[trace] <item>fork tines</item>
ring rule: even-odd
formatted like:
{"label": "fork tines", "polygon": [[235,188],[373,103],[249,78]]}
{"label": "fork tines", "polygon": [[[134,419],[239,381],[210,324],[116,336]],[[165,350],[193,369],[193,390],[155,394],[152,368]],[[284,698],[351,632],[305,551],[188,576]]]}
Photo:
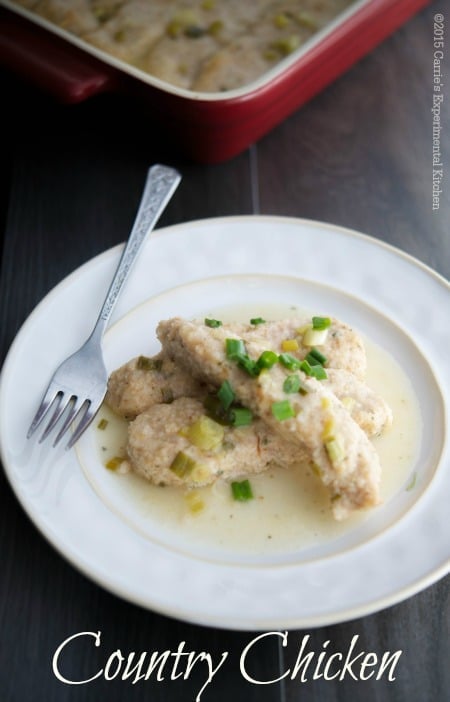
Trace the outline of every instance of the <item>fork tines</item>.
{"label": "fork tines", "polygon": [[57,445],[71,425],[76,423],[76,427],[68,443],[67,448],[70,449],[92,420],[95,414],[95,411],[89,411],[92,404],[90,400],[85,400],[81,401],[78,397],[55,387],[51,382],[26,434],[28,439],[34,434],[45,418],[52,415],[38,442],[42,443],[49,435],[55,427],[59,420],[63,418],[62,424],[53,442],[53,448]]}

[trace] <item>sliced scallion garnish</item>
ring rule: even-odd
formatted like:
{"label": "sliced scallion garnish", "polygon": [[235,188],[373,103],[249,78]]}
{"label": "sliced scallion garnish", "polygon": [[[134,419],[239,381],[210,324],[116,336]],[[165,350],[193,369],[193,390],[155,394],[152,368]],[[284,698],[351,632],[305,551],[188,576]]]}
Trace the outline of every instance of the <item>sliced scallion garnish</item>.
{"label": "sliced scallion garnish", "polygon": [[228,411],[223,408],[221,401],[215,394],[208,394],[203,401],[203,405],[208,415],[214,420],[222,425],[229,426],[231,422]]}
{"label": "sliced scallion garnish", "polygon": [[235,394],[228,380],[225,380],[222,384],[217,393],[217,395],[220,401],[222,406],[225,411],[229,409],[235,398]]}
{"label": "sliced scallion garnish", "polygon": [[108,460],[106,464],[105,465],[106,468],[113,471],[117,469],[122,463],[124,460],[124,458],[119,456],[115,456]]}
{"label": "sliced scallion garnish", "polygon": [[286,377],[286,378],[283,384],[283,389],[287,394],[291,394],[299,392],[301,383],[300,377],[297,375],[290,375]]}
{"label": "sliced scallion garnish", "polygon": [[218,397],[222,406],[225,411],[230,407],[234,400],[235,396],[234,391],[230,384],[228,380],[224,380],[217,393],[217,397]]}
{"label": "sliced scallion garnish", "polygon": [[219,320],[214,319],[210,318],[206,318],[205,317],[204,322],[207,327],[213,328],[217,328],[221,326],[222,326],[222,322]]}
{"label": "sliced scallion garnish", "polygon": [[235,481],[231,483],[231,487],[233,498],[237,501],[247,501],[253,498],[253,494],[250,482],[247,479],[239,482]]}
{"label": "sliced scallion garnish", "polygon": [[315,347],[324,345],[326,342],[328,334],[329,329],[313,329],[312,327],[304,333],[302,340],[303,345],[306,346]]}
{"label": "sliced scallion garnish", "polygon": [[256,317],[258,318],[254,318],[250,319],[250,324],[255,325],[263,324],[267,321],[260,317]]}
{"label": "sliced scallion garnish", "polygon": [[312,366],[320,364],[322,366],[326,364],[327,358],[315,347],[307,354],[306,359],[310,364]]}
{"label": "sliced scallion garnish", "polygon": [[332,464],[338,464],[342,462],[345,458],[345,452],[344,448],[338,438],[333,438],[325,442],[325,448],[328,454],[328,456]]}
{"label": "sliced scallion garnish", "polygon": [[260,370],[265,369],[269,369],[278,362],[278,355],[274,352],[270,350],[265,350],[267,351],[262,352],[258,359],[256,363],[258,369]]}
{"label": "sliced scallion garnish", "polygon": [[[219,399],[218,394],[214,395],[211,394],[206,396],[203,404],[209,417],[219,424],[226,426],[244,426],[250,424],[253,418],[251,410],[232,403],[227,409],[225,409],[220,398]],[[226,393],[227,399],[229,399],[228,393]]]}
{"label": "sliced scallion garnish", "polygon": [[284,400],[273,403],[271,409],[273,415],[277,421],[284,421],[290,418],[295,417],[295,411],[291,404],[289,400]]}
{"label": "sliced scallion garnish", "polygon": [[257,366],[257,362],[251,359],[247,354],[244,342],[242,340],[233,338],[227,338],[225,342],[225,349],[227,358],[236,362],[240,368],[246,371],[250,376],[255,377],[259,374],[260,370]]}
{"label": "sliced scallion garnish", "polygon": [[196,462],[185,453],[181,451],[179,451],[174,458],[170,466],[170,470],[174,472],[177,476],[181,478],[185,477],[190,474],[196,465]]}
{"label": "sliced scallion garnish", "polygon": [[322,365],[315,365],[311,367],[310,375],[318,380],[324,380],[328,377],[326,372]]}
{"label": "sliced scallion garnish", "polygon": [[303,359],[300,363],[299,367],[305,374],[310,376],[312,368],[308,361],[309,360]]}
{"label": "sliced scallion garnish", "polygon": [[313,316],[312,319],[312,328],[315,330],[324,330],[330,327],[331,323],[331,319],[328,317]]}
{"label": "sliced scallion garnish", "polygon": [[225,342],[226,354],[227,358],[234,360],[236,360],[236,357],[242,356],[246,356],[246,351],[244,343],[241,339],[231,338],[227,338]]}
{"label": "sliced scallion garnish", "polygon": [[206,415],[201,415],[194,423],[180,430],[179,434],[187,439],[193,445],[202,450],[208,451],[217,447],[222,441],[224,437],[224,427]]}
{"label": "sliced scallion garnish", "polygon": [[232,409],[230,413],[231,417],[231,424],[235,427],[247,426],[251,424],[253,417],[253,413],[247,408],[241,407],[237,407]]}
{"label": "sliced scallion garnish", "polygon": [[246,371],[250,376],[255,377],[259,375],[260,370],[257,365],[257,362],[253,360],[246,354],[243,354],[236,357],[237,362],[239,367]]}
{"label": "sliced scallion garnish", "polygon": [[199,491],[195,490],[196,491],[191,491],[185,496],[185,500],[190,512],[193,514],[196,514],[200,512],[205,508],[205,504],[203,500]]}
{"label": "sliced scallion garnish", "polygon": [[279,362],[285,367],[289,370],[297,370],[301,368],[301,362],[296,358],[288,353],[283,353],[279,355]]}
{"label": "sliced scallion garnish", "polygon": [[327,379],[327,374],[324,368],[319,364],[313,366],[309,363],[307,359],[305,359],[300,363],[300,368],[305,374],[309,376],[314,377],[319,380]]}

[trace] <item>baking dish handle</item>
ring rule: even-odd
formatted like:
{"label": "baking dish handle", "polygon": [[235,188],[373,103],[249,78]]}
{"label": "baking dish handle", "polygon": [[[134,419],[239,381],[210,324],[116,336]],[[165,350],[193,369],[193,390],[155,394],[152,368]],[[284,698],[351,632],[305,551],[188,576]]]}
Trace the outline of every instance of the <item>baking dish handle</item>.
{"label": "baking dish handle", "polygon": [[70,103],[81,102],[89,97],[113,88],[116,80],[114,69],[110,69],[107,65],[53,34],[6,10],[0,9],[0,63],[27,81],[63,102]]}

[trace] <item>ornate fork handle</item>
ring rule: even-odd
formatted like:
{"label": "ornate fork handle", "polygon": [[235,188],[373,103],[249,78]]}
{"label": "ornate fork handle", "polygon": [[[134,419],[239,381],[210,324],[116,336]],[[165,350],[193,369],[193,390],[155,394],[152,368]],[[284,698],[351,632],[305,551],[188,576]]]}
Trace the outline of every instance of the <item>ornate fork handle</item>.
{"label": "ornate fork handle", "polygon": [[122,253],[116,272],[110,286],[99,316],[90,338],[100,339],[107,324],[121,289],[139,252],[147,234],[154,226],[179,183],[181,179],[180,174],[174,169],[159,164],[150,168],[139,207],[131,233]]}
{"label": "ornate fork handle", "polygon": [[137,214],[131,233],[122,253],[119,263],[97,321],[91,334],[87,340],[78,350],[63,361],[53,374],[28,431],[27,438],[31,437],[45,417],[51,417],[40,439],[40,443],[50,434],[59,421],[62,425],[53,443],[55,447],[70,428],[74,429],[66,448],[71,448],[92,421],[104,398],[107,388],[108,375],[102,355],[101,344],[102,334],[111,315],[114,305],[136,257],[140,251],[147,234],[153,227],[181,179],[177,171],[163,165],[157,165],[150,168]]}

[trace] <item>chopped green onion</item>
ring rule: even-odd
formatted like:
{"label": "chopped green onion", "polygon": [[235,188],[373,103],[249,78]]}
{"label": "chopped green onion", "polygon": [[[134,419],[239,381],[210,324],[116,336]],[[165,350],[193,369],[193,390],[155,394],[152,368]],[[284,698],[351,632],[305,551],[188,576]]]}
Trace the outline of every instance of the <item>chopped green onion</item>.
{"label": "chopped green onion", "polygon": [[123,463],[124,459],[125,458],[118,456],[116,456],[112,458],[108,460],[108,461],[105,465],[106,468],[113,471],[118,469],[117,468]]}
{"label": "chopped green onion", "polygon": [[221,400],[216,396],[218,395],[210,394],[206,396],[203,402],[203,405],[207,413],[210,418],[223,425],[228,426],[231,424],[230,416],[228,411],[224,409]]}
{"label": "chopped green onion", "polygon": [[300,368],[305,374],[309,376],[314,377],[319,380],[325,379],[328,377],[326,372],[324,368],[319,364],[311,366],[307,359],[305,359],[300,363]]}
{"label": "chopped green onion", "polygon": [[240,482],[232,482],[231,487],[233,498],[237,501],[247,501],[253,498],[253,494],[251,486],[249,480],[244,480]]}
{"label": "chopped green onion", "polygon": [[192,514],[196,514],[200,512],[204,509],[205,505],[204,501],[202,500],[200,495],[200,491],[196,490],[192,490],[185,496],[185,500],[189,509]]}
{"label": "chopped green onion", "polygon": [[227,338],[225,343],[226,347],[226,356],[231,359],[234,360],[238,357],[246,355],[246,351],[244,343],[241,339],[231,338]]}
{"label": "chopped green onion", "polygon": [[206,415],[201,415],[194,423],[180,430],[179,434],[187,439],[193,445],[202,450],[208,451],[217,447],[222,441],[224,437],[224,427]]}
{"label": "chopped green onion", "polygon": [[331,323],[331,319],[329,317],[325,317],[313,316],[312,319],[313,330],[324,330],[330,327]]}
{"label": "chopped green onion", "polygon": [[190,474],[196,465],[195,461],[182,451],[179,451],[174,458],[170,466],[170,470],[172,470],[178,477],[182,478]]}
{"label": "chopped green onion", "polygon": [[104,418],[102,418],[99,422],[97,426],[98,429],[101,430],[105,430],[108,424],[108,420],[107,420]]}
{"label": "chopped green onion", "polygon": [[155,359],[140,355],[138,358],[136,366],[138,370],[153,371],[160,371],[162,367],[163,363],[162,359]]}
{"label": "chopped green onion", "polygon": [[258,318],[254,318],[250,319],[250,324],[255,325],[263,324],[267,321],[260,317],[256,317]]}
{"label": "chopped green onion", "polygon": [[273,403],[271,408],[273,416],[279,421],[283,421],[290,418],[295,417],[295,411],[291,404],[288,400],[284,400]]}
{"label": "chopped green onion", "polygon": [[279,355],[279,362],[285,367],[289,370],[297,370],[301,368],[301,362],[295,357],[288,353],[283,353]]}
{"label": "chopped green onion", "polygon": [[299,392],[301,383],[300,377],[297,375],[290,375],[286,377],[286,378],[283,384],[283,388],[284,392],[290,394]]}
{"label": "chopped green onion", "polygon": [[210,318],[205,318],[204,322],[207,327],[213,328],[217,328],[221,326],[222,326],[222,322],[219,320],[214,319]]}
{"label": "chopped green onion", "polygon": [[345,458],[345,452],[344,448],[340,442],[337,438],[333,438],[325,442],[325,447],[329,458],[332,464],[338,464],[342,462]]}
{"label": "chopped green onion", "polygon": [[230,413],[233,427],[247,426],[251,424],[253,417],[252,411],[247,408],[233,408]]}
{"label": "chopped green onion", "polygon": [[324,329],[318,330],[311,327],[303,334],[302,342],[304,346],[317,347],[325,344],[328,334],[329,329]]}
{"label": "chopped green onion", "polygon": [[257,362],[253,360],[246,354],[237,355],[235,360],[237,361],[238,366],[247,372],[250,376],[255,377],[259,375],[260,370],[257,366]]}
{"label": "chopped green onion", "polygon": [[300,362],[300,370],[301,370],[307,375],[311,376],[312,367],[308,361],[309,360],[304,359],[304,360]]}
{"label": "chopped green onion", "polygon": [[323,366],[319,365],[311,366],[311,370],[310,375],[318,380],[323,380],[328,378],[327,374]]}
{"label": "chopped green onion", "polygon": [[323,366],[326,363],[327,359],[317,348],[312,348],[310,352],[307,354],[306,359],[310,364],[312,366],[319,364]]}
{"label": "chopped green onion", "polygon": [[240,406],[231,404],[226,410],[218,396],[219,395],[210,395],[212,394],[206,396],[203,403],[205,409],[209,417],[219,424],[226,426],[244,426],[251,423],[253,416],[252,412],[248,409]]}
{"label": "chopped green onion", "polygon": [[262,369],[271,368],[278,360],[278,355],[274,352],[269,350],[262,352],[257,361],[250,358],[246,351],[245,345],[243,341],[239,339],[232,339],[230,338],[225,341],[227,359],[228,358],[235,361],[241,369],[245,370],[250,376],[255,377],[259,375]]}
{"label": "chopped green onion", "polygon": [[259,370],[265,369],[269,369],[278,362],[278,355],[272,351],[269,350],[262,352],[257,361],[256,364]]}
{"label": "chopped green onion", "polygon": [[217,397],[218,397],[224,410],[228,410],[235,398],[235,394],[228,380],[225,380],[222,384],[217,393]]}

